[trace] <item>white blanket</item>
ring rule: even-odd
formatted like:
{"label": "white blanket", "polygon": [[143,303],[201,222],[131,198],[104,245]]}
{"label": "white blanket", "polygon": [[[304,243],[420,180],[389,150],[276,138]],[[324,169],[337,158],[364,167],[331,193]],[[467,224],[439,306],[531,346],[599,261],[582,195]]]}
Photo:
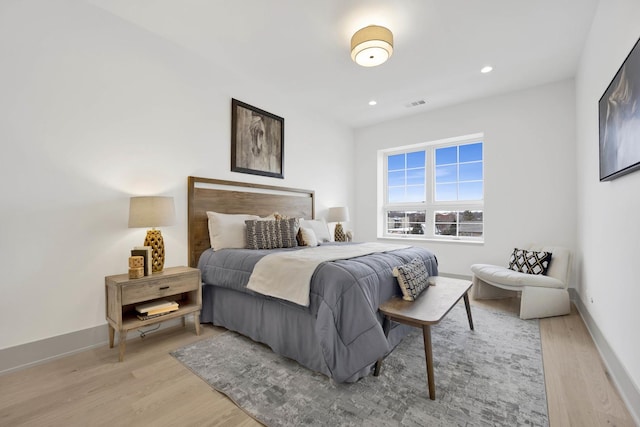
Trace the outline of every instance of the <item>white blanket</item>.
{"label": "white blanket", "polygon": [[271,254],[265,256],[257,262],[248,283],[247,288],[255,292],[289,301],[305,306],[309,305],[310,284],[312,276],[317,266],[323,262],[353,258],[370,254],[402,249],[410,246],[404,245],[390,244],[372,242],[348,245],[323,246],[301,250]]}

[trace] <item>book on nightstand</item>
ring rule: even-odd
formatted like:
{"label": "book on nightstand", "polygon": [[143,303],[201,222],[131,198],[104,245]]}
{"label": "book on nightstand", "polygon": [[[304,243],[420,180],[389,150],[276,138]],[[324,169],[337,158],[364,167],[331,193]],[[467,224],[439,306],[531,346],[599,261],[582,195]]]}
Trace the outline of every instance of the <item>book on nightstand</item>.
{"label": "book on nightstand", "polygon": [[151,246],[135,246],[131,251],[131,256],[143,256],[144,260],[144,275],[147,276],[152,274],[152,250]]}
{"label": "book on nightstand", "polygon": [[156,314],[177,310],[179,308],[179,304],[176,301],[158,300],[135,306],[135,308],[138,313],[151,315]]}
{"label": "book on nightstand", "polygon": [[168,311],[170,312],[166,312],[157,314],[148,315],[150,314],[144,314],[138,313],[137,315],[138,319],[143,320],[147,320],[159,317],[161,317],[173,311]]}

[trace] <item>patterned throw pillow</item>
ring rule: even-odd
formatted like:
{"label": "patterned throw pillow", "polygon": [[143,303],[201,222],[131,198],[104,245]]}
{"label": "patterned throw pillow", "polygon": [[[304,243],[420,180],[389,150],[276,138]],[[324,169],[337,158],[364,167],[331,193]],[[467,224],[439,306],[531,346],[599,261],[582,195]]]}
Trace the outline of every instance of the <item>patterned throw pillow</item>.
{"label": "patterned throw pillow", "polygon": [[246,227],[246,238],[247,248],[252,249],[263,249],[286,248],[297,246],[296,234],[298,227],[298,221],[295,217],[290,219],[272,220],[249,220],[245,221]]}
{"label": "patterned throw pillow", "polygon": [[407,264],[401,265],[393,269],[393,274],[397,279],[403,294],[403,299],[409,301],[414,301],[429,285],[428,281],[429,275],[424,262],[421,258],[417,257]]}
{"label": "patterned throw pillow", "polygon": [[510,258],[508,268],[512,270],[528,274],[540,275],[538,274],[546,275],[552,255],[550,252],[543,252],[531,251],[515,248]]}
{"label": "patterned throw pillow", "polygon": [[[298,234],[301,223],[302,218],[299,218],[283,215],[278,212],[275,212],[271,214],[269,219],[282,220],[295,219],[296,221],[296,234],[297,232]],[[298,241],[298,245],[300,245],[299,242],[299,238]]]}

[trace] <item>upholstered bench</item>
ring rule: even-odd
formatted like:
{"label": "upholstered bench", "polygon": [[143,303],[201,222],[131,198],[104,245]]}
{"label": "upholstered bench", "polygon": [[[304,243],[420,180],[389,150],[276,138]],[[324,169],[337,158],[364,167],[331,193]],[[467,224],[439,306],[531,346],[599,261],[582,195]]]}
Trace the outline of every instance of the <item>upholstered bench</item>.
{"label": "upholstered bench", "polygon": [[546,275],[540,274],[528,274],[512,270],[506,267],[486,264],[475,264],[470,267],[473,274],[473,283],[472,296],[476,299],[491,299],[516,296],[516,292],[521,292],[520,318],[525,319],[549,317],[568,314],[570,310],[570,303],[568,289],[568,280],[571,262],[571,252],[566,248],[555,246],[531,246],[527,250],[551,252],[552,256]]}

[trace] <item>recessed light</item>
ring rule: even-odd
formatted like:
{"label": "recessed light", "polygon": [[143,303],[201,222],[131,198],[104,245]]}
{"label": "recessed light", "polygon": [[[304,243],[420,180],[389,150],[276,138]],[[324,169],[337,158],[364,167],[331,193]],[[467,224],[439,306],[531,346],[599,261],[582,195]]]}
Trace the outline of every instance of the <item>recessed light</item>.
{"label": "recessed light", "polygon": [[493,69],[493,67],[491,66],[486,66],[481,69],[481,73],[488,73],[492,71]]}
{"label": "recessed light", "polygon": [[374,106],[378,103],[374,100],[372,100],[367,103],[371,106]]}

